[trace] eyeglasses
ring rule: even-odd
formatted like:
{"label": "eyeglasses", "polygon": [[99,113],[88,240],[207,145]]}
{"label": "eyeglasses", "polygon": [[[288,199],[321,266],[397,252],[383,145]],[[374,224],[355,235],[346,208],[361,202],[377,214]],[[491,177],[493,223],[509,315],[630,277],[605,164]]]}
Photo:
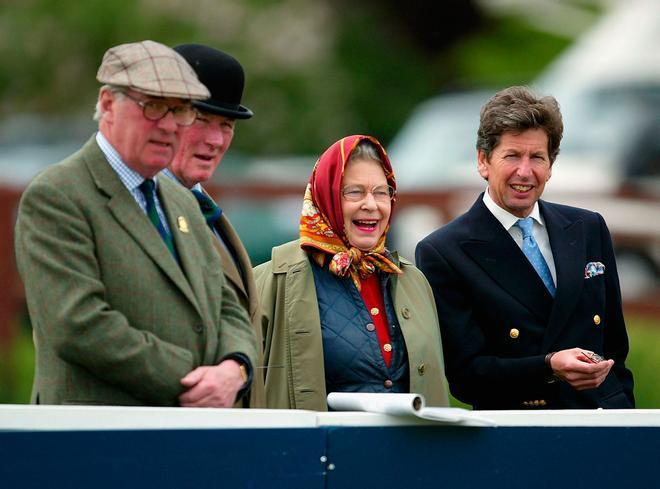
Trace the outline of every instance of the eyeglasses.
{"label": "eyeglasses", "polygon": [[120,92],[141,107],[145,118],[152,121],[157,121],[162,119],[171,111],[177,125],[184,126],[188,126],[192,125],[196,118],[197,114],[196,110],[190,105],[180,105],[172,107],[163,101],[159,100],[142,100],[138,99],[126,92]]}
{"label": "eyeglasses", "polygon": [[370,190],[368,190],[364,187],[359,185],[355,185],[351,186],[347,186],[343,188],[341,193],[346,200],[353,202],[359,202],[365,199],[370,192],[375,201],[383,203],[392,200],[396,194],[395,190],[392,186],[386,185],[378,186],[374,187]]}

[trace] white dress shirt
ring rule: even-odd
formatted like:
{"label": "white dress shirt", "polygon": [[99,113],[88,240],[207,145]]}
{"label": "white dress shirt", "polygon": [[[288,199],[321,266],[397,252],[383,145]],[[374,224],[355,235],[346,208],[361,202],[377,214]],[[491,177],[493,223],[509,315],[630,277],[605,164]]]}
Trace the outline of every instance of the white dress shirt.
{"label": "white dress shirt", "polygon": [[[526,217],[532,217],[534,222],[533,229],[533,235],[546,262],[550,271],[553,281],[556,286],[556,269],[548,234],[544,221],[539,210],[538,202],[535,202],[532,212]],[[483,199],[484,203],[489,210],[508,232],[512,237],[520,249],[522,249],[523,238],[521,229],[514,226],[520,218],[502,208],[492,200],[487,187]]]}

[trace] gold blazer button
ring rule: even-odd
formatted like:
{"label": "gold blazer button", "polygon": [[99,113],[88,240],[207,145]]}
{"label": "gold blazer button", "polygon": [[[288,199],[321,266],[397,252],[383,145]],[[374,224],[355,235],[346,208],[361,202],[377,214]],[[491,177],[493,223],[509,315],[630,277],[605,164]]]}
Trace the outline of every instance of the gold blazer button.
{"label": "gold blazer button", "polygon": [[385,352],[390,352],[392,351],[392,347],[391,344],[387,343],[385,344],[384,344],[383,348]]}
{"label": "gold blazer button", "polygon": [[514,339],[518,338],[520,333],[518,329],[514,328],[512,328],[509,333],[509,336],[513,339]]}
{"label": "gold blazer button", "polygon": [[593,321],[595,325],[599,325],[601,323],[601,319],[599,315],[594,315],[593,320]]}

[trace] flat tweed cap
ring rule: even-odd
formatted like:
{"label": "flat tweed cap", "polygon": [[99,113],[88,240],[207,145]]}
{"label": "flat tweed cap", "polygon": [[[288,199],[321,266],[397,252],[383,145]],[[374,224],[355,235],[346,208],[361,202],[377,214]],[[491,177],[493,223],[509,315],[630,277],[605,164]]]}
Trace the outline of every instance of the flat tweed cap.
{"label": "flat tweed cap", "polygon": [[126,87],[153,96],[200,100],[209,98],[210,92],[198,79],[196,74],[183,57],[172,49],[162,44],[148,40],[140,42],[124,44],[110,48],[105,53],[97,74],[97,79],[100,83]]}

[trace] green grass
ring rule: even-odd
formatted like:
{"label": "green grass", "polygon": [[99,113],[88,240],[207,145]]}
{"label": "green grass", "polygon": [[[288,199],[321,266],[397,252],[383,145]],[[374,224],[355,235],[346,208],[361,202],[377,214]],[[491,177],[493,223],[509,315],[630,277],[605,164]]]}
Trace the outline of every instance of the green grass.
{"label": "green grass", "polygon": [[660,366],[660,318],[632,318],[627,320],[630,345],[630,351],[627,362],[627,366],[633,373],[635,384],[634,390],[637,408],[652,409],[660,409],[660,390],[657,386],[658,367]]}
{"label": "green grass", "polygon": [[34,349],[32,341],[31,332],[28,328],[20,328],[11,348],[0,348],[0,403],[5,403],[18,404],[29,403],[31,387],[34,370]]}

